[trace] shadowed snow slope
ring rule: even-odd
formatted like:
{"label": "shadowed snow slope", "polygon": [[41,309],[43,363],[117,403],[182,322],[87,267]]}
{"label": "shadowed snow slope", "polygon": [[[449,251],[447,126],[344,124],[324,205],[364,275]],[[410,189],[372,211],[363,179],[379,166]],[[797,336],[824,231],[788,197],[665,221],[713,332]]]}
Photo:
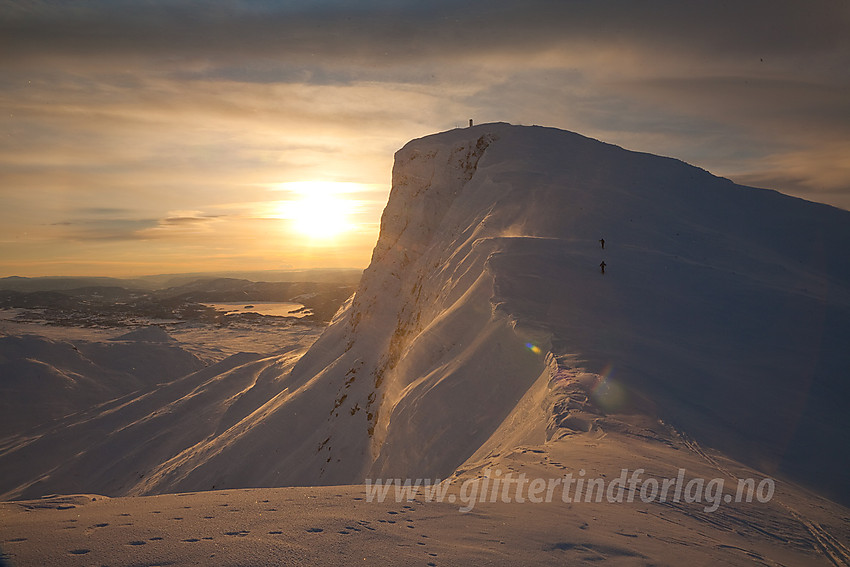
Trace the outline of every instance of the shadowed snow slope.
{"label": "shadowed snow slope", "polygon": [[108,342],[86,341],[56,341],[41,337],[30,335],[0,337],[0,432],[2,437],[98,404],[128,393],[174,379],[204,367],[203,361],[173,343],[165,332],[157,327],[134,332],[149,337],[164,335],[165,339],[138,344],[131,338],[121,338]]}
{"label": "shadowed snow slope", "polygon": [[[273,370],[290,368],[291,359],[250,360],[220,376],[241,375],[244,408],[216,428],[160,448],[155,457],[139,457],[135,482],[113,483],[112,494],[143,494],[227,487],[360,483],[367,477],[445,478],[473,456],[523,442],[541,442],[556,429],[586,430],[604,427],[603,415],[644,413],[765,472],[790,476],[847,502],[850,498],[844,479],[850,456],[833,441],[848,429],[850,308],[850,267],[844,247],[850,240],[850,213],[766,190],[743,187],[677,160],[633,152],[557,129],[487,124],[416,139],[396,153],[391,193],[371,263],[357,290],[322,336],[287,373],[268,379]],[[208,368],[172,396],[186,396],[212,378]],[[183,401],[172,408],[175,423],[192,424]],[[77,485],[75,491],[109,492],[100,487]]]}

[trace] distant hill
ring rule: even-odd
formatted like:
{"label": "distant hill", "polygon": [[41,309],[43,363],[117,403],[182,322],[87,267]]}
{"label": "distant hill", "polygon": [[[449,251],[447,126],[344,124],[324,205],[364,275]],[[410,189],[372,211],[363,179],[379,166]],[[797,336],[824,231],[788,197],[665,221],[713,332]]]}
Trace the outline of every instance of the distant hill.
{"label": "distant hill", "polygon": [[239,271],[186,274],[171,274],[142,277],[138,279],[157,289],[182,285],[200,279],[216,279],[223,278],[248,280],[258,282],[308,282],[357,284],[362,276],[363,269],[343,268],[328,268],[324,269]]}
{"label": "distant hill", "polygon": [[0,278],[0,290],[9,290],[29,292],[36,291],[60,291],[91,287],[122,287],[127,289],[148,290],[162,289],[184,285],[200,280],[207,280],[224,278],[249,280],[259,282],[311,282],[357,284],[362,274],[362,269],[310,269],[308,270],[279,270],[232,272],[211,272],[183,274],[168,274],[144,276],[136,278],[84,277],[27,277],[13,276]]}
{"label": "distant hill", "polygon": [[0,278],[0,290],[8,290],[25,292],[44,291],[61,291],[84,288],[103,287],[120,287],[130,289],[150,289],[150,287],[144,284],[139,280],[134,280],[103,277],[40,277],[32,278],[13,276]]}
{"label": "distant hill", "polygon": [[0,279],[0,308],[50,309],[54,322],[59,322],[56,315],[60,312],[62,322],[73,324],[86,318],[74,316],[74,312],[95,314],[98,324],[116,324],[122,317],[147,316],[158,318],[187,318],[208,317],[199,311],[203,306],[194,305],[192,309],[183,309],[185,303],[224,302],[292,302],[304,304],[307,314],[301,321],[327,323],[345,300],[353,293],[362,274],[360,270],[305,270],[286,272],[255,272],[256,276],[267,276],[271,281],[258,281],[229,277],[216,277],[211,275],[155,276],[142,280],[123,280],[111,278],[30,278],[12,277]]}

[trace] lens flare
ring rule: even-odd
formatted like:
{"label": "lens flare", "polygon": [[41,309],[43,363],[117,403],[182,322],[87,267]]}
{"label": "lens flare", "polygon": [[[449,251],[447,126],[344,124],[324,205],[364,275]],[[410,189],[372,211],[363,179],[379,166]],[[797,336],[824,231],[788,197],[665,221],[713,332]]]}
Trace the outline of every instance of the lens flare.
{"label": "lens flare", "polygon": [[628,400],[628,392],[613,378],[614,370],[613,365],[607,364],[599,375],[597,383],[592,390],[591,395],[592,400],[602,409],[607,412],[615,412],[623,408],[626,404]]}

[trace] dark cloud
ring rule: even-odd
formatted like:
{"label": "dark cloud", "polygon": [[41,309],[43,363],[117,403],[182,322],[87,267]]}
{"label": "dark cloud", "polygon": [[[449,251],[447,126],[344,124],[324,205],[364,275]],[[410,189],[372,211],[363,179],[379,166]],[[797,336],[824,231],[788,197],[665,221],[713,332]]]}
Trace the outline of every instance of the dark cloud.
{"label": "dark cloud", "polygon": [[73,240],[86,241],[131,241],[163,238],[176,233],[192,232],[205,229],[208,224],[225,217],[225,215],[217,215],[191,211],[172,213],[157,219],[149,218],[143,219],[119,216],[132,214],[131,210],[93,207],[77,209],[77,212],[95,216],[91,217],[78,217],[73,220],[50,223],[51,226],[63,227],[64,236]]}
{"label": "dark cloud", "polygon": [[845,84],[828,84],[785,77],[733,76],[715,76],[711,77],[680,77],[650,78],[636,81],[627,87],[632,92],[641,92],[663,99],[666,103],[681,107],[699,107],[714,119],[738,124],[753,123],[763,130],[771,130],[775,126],[786,128],[792,125],[796,126],[799,139],[811,136],[850,139],[850,81]]}
{"label": "dark cloud", "polygon": [[104,216],[117,217],[129,215],[135,212],[131,209],[125,208],[103,207],[83,207],[74,210],[73,213],[81,215],[100,215]]}
{"label": "dark cloud", "polygon": [[122,58],[127,65],[142,56],[166,65],[213,60],[221,65],[242,59],[297,60],[304,66],[339,67],[358,63],[368,67],[414,63],[428,59],[457,60],[504,55],[525,56],[545,50],[588,45],[603,49],[621,47],[694,54],[708,58],[729,57],[753,59],[811,56],[848,47],[849,6],[844,0],[819,0],[803,3],[757,1],[733,2],[616,1],[436,2],[280,3],[136,2],[104,0],[99,2],[5,2],[0,8],[6,15],[0,22],[0,54],[6,63],[37,57],[71,57]]}
{"label": "dark cloud", "polygon": [[185,214],[177,216],[169,216],[159,221],[159,227],[188,226],[197,226],[205,224],[220,218],[224,215]]}
{"label": "dark cloud", "polygon": [[57,224],[65,227],[64,237],[75,241],[116,241],[139,240],[143,238],[141,231],[157,226],[157,221],[153,219],[125,219],[113,218],[111,219],[90,219],[70,221]]}

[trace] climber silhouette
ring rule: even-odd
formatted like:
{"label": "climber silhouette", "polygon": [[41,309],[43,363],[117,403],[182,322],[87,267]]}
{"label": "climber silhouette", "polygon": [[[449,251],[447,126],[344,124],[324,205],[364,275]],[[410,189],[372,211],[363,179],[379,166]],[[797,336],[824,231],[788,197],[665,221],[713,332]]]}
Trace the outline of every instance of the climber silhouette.
{"label": "climber silhouette", "polygon": [[606,263],[603,260],[600,264],[601,274],[604,274],[605,272]]}
{"label": "climber silhouette", "polygon": [[601,248],[604,249],[605,247],[605,242],[604,238],[600,239],[599,241],[601,245]]}

